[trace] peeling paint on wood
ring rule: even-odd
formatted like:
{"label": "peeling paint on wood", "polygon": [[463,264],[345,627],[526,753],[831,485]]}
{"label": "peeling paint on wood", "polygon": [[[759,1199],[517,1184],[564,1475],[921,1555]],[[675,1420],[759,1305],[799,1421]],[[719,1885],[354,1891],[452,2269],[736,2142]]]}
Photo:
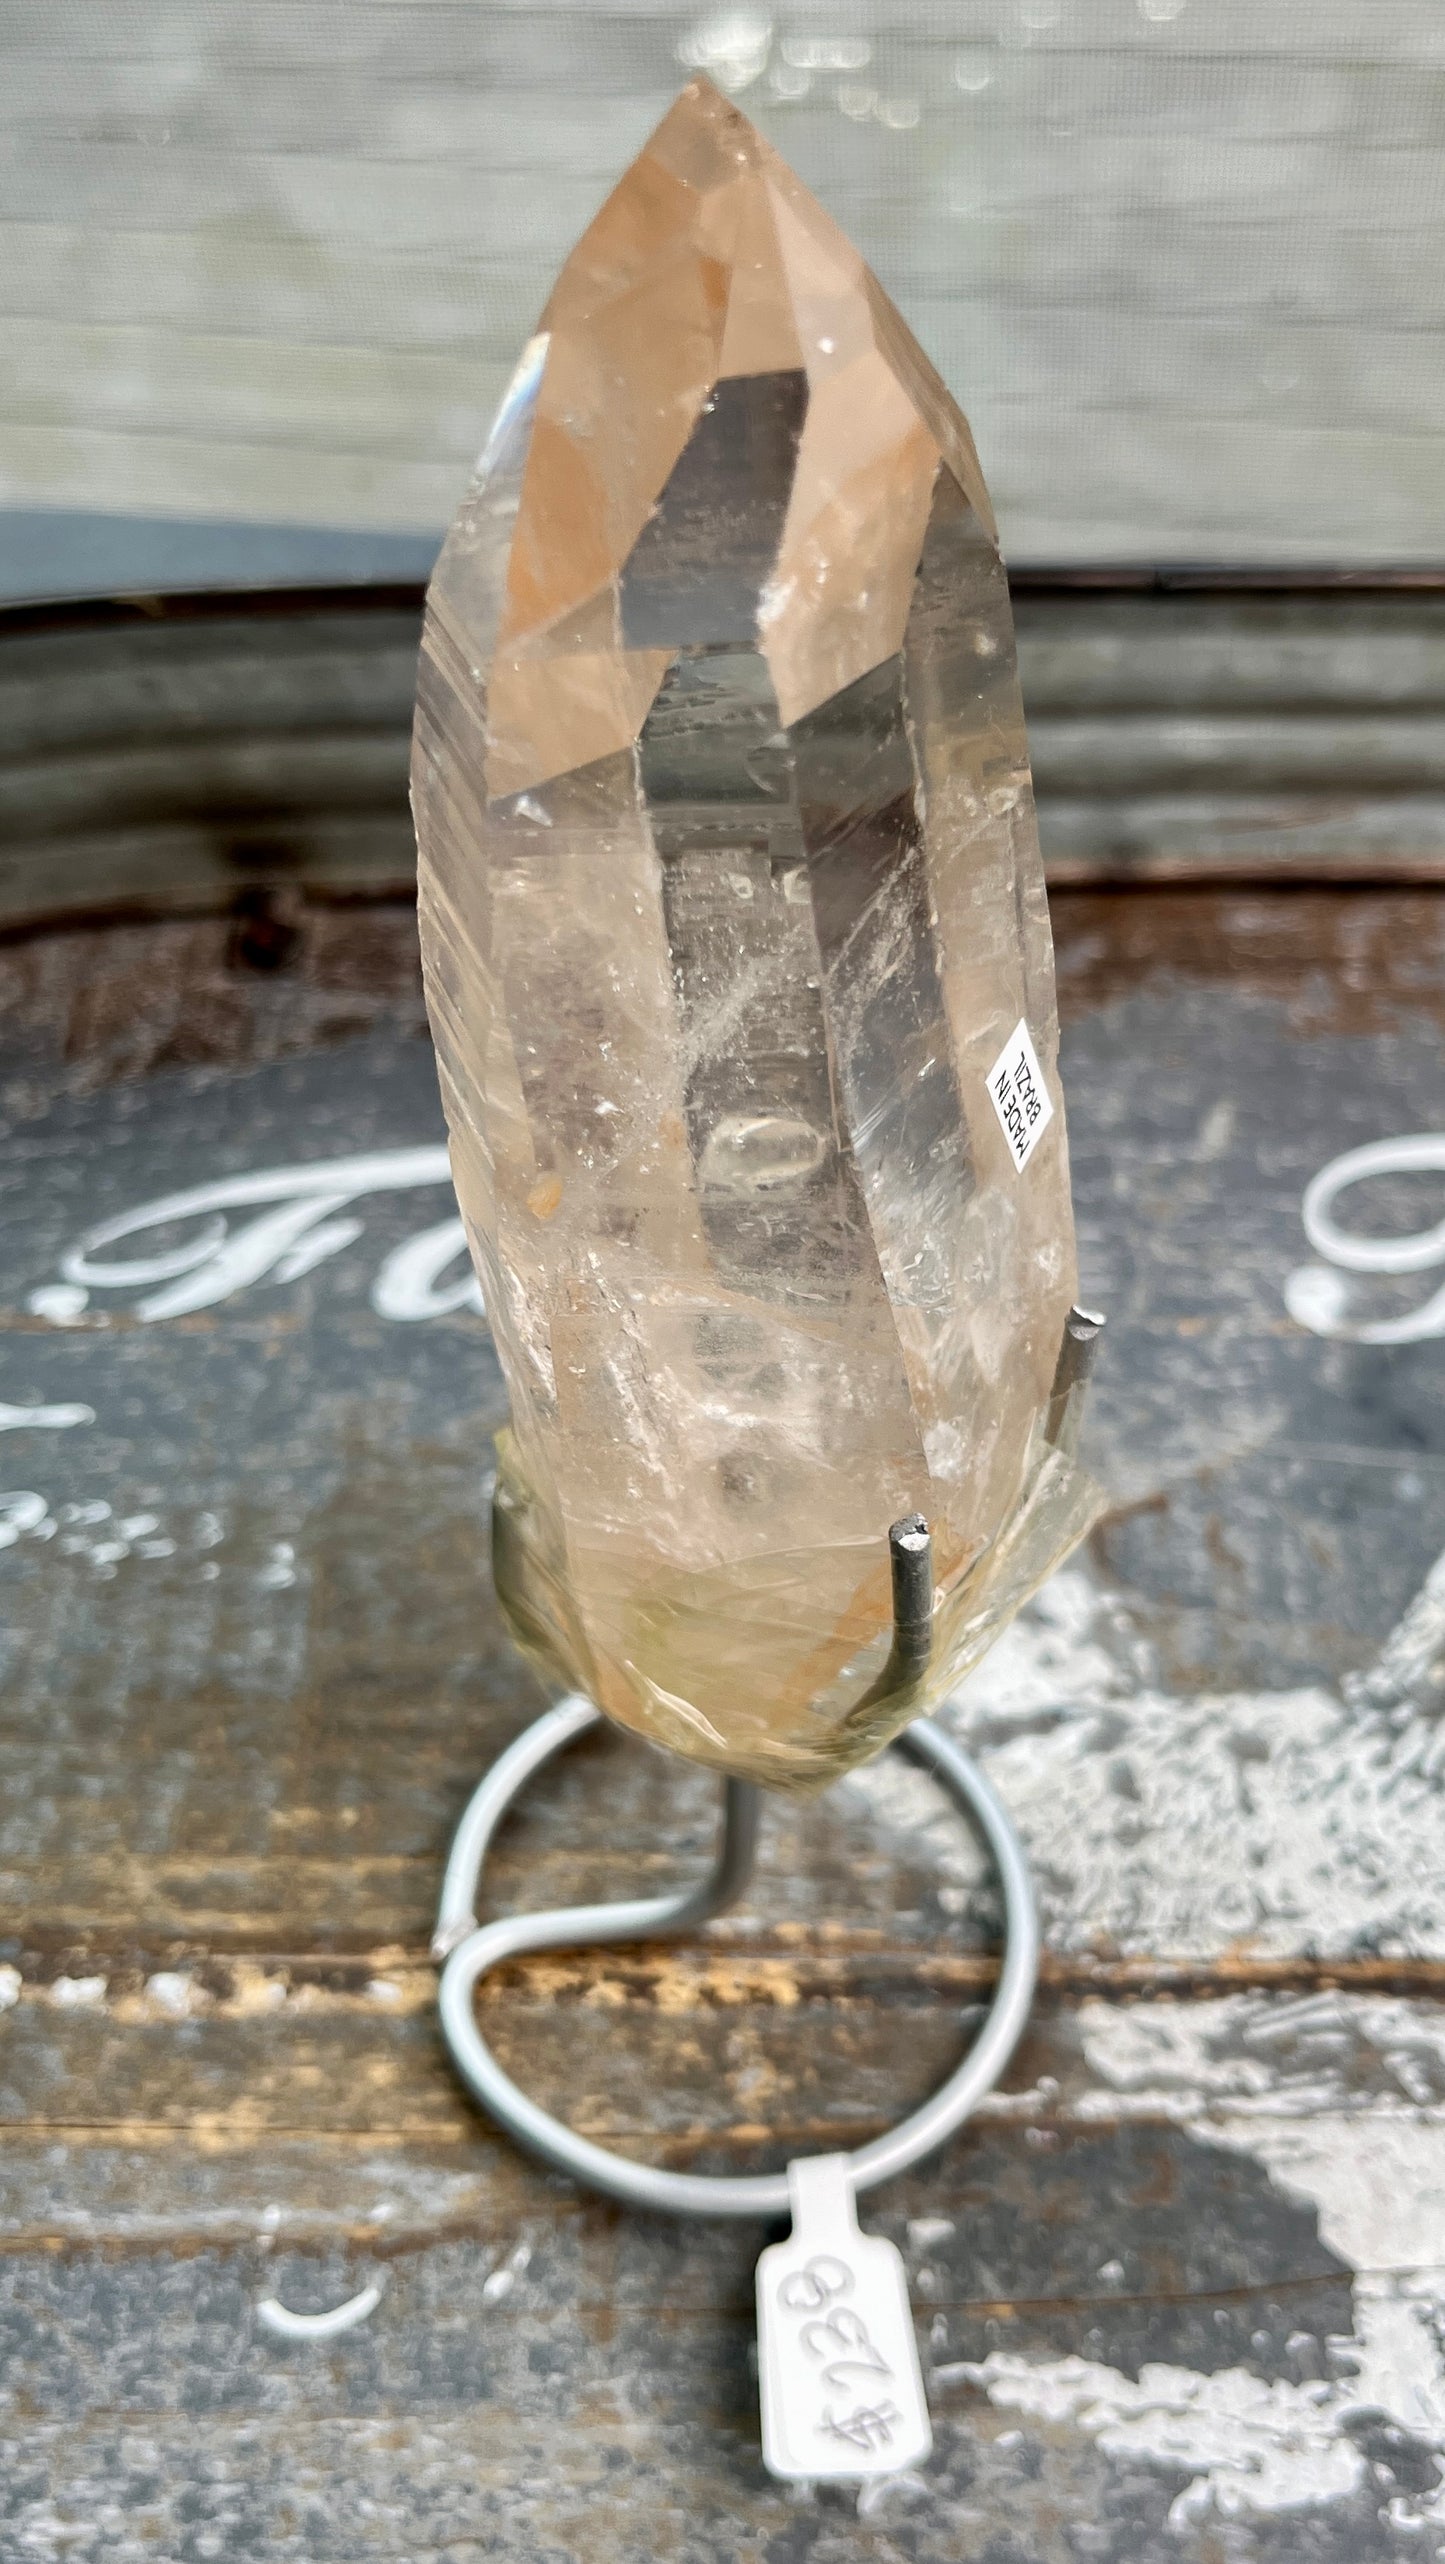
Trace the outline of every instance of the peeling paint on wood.
{"label": "peeling paint on wood", "polygon": [[[1346,1148],[1437,1122],[1444,957],[1438,891],[1193,889],[1060,893],[1056,905],[1083,1258],[1112,1322],[1092,1430],[1116,1510],[948,1710],[1019,1812],[1040,1874],[1049,1944],[1040,2007],[1006,2086],[946,2153],[869,2208],[907,2254],[939,2433],[933,2463],[864,2515],[834,2494],[795,2500],[761,2475],[748,2358],[751,2237],[628,2218],[539,2173],[473,2114],[444,2065],[424,1954],[444,1842],[473,1779],[538,1698],[501,1636],[484,1579],[489,1440],[501,1394],[482,1319],[461,1305],[415,1321],[377,1304],[377,1276],[450,1205],[377,1187],[186,1314],[146,1318],[147,1281],[75,1281],[77,1241],[202,1182],[436,1145],[440,1127],[403,906],[268,911],[266,968],[227,918],[166,919],[12,940],[0,1043],[0,1396],[6,1401],[1,1724],[16,1791],[0,1824],[0,2552],[325,2564],[552,2555],[589,2564],[862,2564],[1081,2564],[1383,2564],[1445,2544],[1445,1991],[1439,1585],[1445,1428],[1439,1336],[1381,1345],[1295,1323],[1285,1289],[1306,1258],[1304,1187]],[[884,1762],[810,1807],[773,1806],[751,1905],[680,1950],[559,1954],[488,1986],[489,2032],[510,2067],[595,2134],[678,2163],[750,2167],[871,2132],[955,2055],[990,1981],[992,1918],[975,1853],[917,1775]],[[497,1846],[498,1904],[603,1895],[703,1865],[716,1813],[707,1778],[604,1737],[570,1755]],[[1363,1234],[1417,1233],[1438,1217],[1438,1179],[1402,1173],[1340,1209]],[[260,2301],[320,2315],[386,2282],[365,2322],[333,2340],[280,2341],[257,2318]],[[1438,1276],[1353,1274],[1352,1324],[1428,1301]]]}

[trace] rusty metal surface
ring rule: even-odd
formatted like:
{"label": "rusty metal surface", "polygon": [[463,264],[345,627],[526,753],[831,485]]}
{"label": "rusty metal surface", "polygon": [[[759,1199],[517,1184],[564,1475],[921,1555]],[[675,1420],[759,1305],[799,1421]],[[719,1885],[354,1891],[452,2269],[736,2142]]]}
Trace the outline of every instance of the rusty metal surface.
{"label": "rusty metal surface", "polygon": [[[215,912],[280,891],[333,901],[409,895],[415,864],[405,794],[420,594],[379,589],[133,600],[0,611],[0,931],[68,919]],[[1014,577],[1021,664],[1046,859],[1053,882],[1445,878],[1445,588],[1438,573],[1285,584],[1218,570],[1146,582],[1124,571],[1078,580],[1039,570]]]}
{"label": "rusty metal surface", "polygon": [[[939,2161],[882,2196],[874,2218],[907,2252],[939,2435],[935,2461],[870,2507],[788,2495],[761,2475],[748,2357],[751,2237],[623,2217],[538,2174],[471,2114],[442,2063],[424,1949],[443,1847],[473,1777],[537,1703],[489,1604],[484,1539],[497,1373],[459,1261],[407,1256],[452,1210],[443,1177],[391,1190],[398,1157],[441,1139],[405,905],[331,903],[292,896],[225,914],[13,938],[0,954],[0,1587],[6,1813],[0,1825],[0,2553],[332,2564],[429,2556],[703,2564],[1080,2564],[1381,2564],[1445,2545],[1445,1863],[1441,1851],[1442,1330],[1371,1344],[1362,1329],[1427,1304],[1440,1272],[1344,1278],[1331,1335],[1289,1317],[1304,1185],[1345,1147],[1439,1125],[1445,900],[1425,888],[1064,890],[1055,901],[1085,1280],[1112,1313],[1092,1430],[1116,1509],[949,1710],[1013,1804],[1037,1862],[1048,1940],[1043,2001],[1005,2091]],[[694,1949],[567,1956],[504,1974],[485,1996],[499,2053],[591,2132],[678,2163],[746,2168],[870,2130],[939,2071],[987,1981],[991,1920],[972,1855],[918,1778],[886,1765],[769,1822],[756,1894]],[[617,1738],[582,1748],[498,1847],[497,1899],[552,1901],[675,1876],[708,1841],[709,1785]],[[194,1186],[315,1169],[309,1223],[227,1271],[217,1231],[141,1215]],[[324,2344],[276,2340],[258,2302],[322,2308],[374,2281],[383,2295],[357,2330]],[[1350,1219],[1381,1236],[1439,1219],[1439,1178],[1403,1173],[1360,1195]],[[90,1260],[151,1258],[151,1274],[76,1282],[77,1242],[124,1218],[131,1233]],[[364,1156],[338,1208],[323,1171]],[[277,1206],[232,1205],[231,1242]]]}

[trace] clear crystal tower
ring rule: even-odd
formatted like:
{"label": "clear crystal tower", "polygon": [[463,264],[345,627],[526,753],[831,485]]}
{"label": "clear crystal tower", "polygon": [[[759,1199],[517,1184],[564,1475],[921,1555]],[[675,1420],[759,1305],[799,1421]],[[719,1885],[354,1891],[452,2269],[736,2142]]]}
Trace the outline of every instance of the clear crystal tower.
{"label": "clear crystal tower", "polygon": [[571,255],[509,390],[432,582],[423,644],[413,771],[424,961],[458,1193],[512,1400],[497,1493],[499,1593],[520,1643],[617,1719],[692,1757],[771,1784],[810,1786],[870,1754],[923,1704],[917,1683],[875,1689],[889,1646],[888,1524],[916,1508],[932,1525],[938,1588],[929,1690],[956,1680],[1091,1519],[1095,1492],[1049,1431],[1050,1394],[1076,1278],[1050,943],[1005,576],[967,423],[858,254],[741,113],[702,80],[688,87]]}

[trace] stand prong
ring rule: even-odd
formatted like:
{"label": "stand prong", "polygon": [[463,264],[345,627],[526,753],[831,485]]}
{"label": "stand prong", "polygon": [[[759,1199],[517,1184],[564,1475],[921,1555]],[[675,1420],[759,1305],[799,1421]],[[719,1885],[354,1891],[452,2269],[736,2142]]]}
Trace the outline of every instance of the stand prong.
{"label": "stand prong", "polygon": [[1105,1315],[1076,1306],[1071,1308],[1066,1320],[1045,1423],[1046,1442],[1073,1458],[1081,1432],[1086,1389],[1106,1322]]}
{"label": "stand prong", "polygon": [[894,1632],[890,1673],[911,1678],[925,1668],[932,1650],[932,1621],[934,1590],[931,1535],[924,1516],[914,1513],[894,1522],[889,1532]]}
{"label": "stand prong", "polygon": [[[474,1792],[456,1832],[446,1869],[431,1954],[439,1964],[479,1929],[475,1909],[476,1886],[498,1825],[527,1782],[552,1756],[600,1722],[602,1714],[581,1694],[570,1695],[543,1714],[504,1751]],[[683,1933],[736,1903],[754,1873],[763,1794],[755,1783],[729,1778],[725,1786],[722,1821],[712,1866],[695,1888],[621,1908],[588,1908],[541,1916],[544,1938],[524,1946],[567,1946],[567,1929],[576,1924],[581,1942],[618,1936],[608,1928],[619,1912],[628,1917],[620,1937],[661,1938]]]}
{"label": "stand prong", "polygon": [[731,1777],[726,1780],[722,1820],[713,1867],[691,1896],[679,1900],[667,1929],[668,1936],[685,1931],[731,1908],[748,1887],[754,1872],[762,1811],[763,1792],[757,1784]]}
{"label": "stand prong", "polygon": [[[546,1712],[506,1750],[475,1792],[461,1820],[447,1867],[432,1954],[443,1966],[440,2001],[442,2033],[468,2088],[501,2125],[546,2162],[630,2205],[680,2213],[740,2216],[781,2214],[790,2205],[789,2175],[708,2176],[649,2167],[604,2150],[540,2108],[503,2071],[484,2042],[474,2007],[474,1989],[491,1967],[527,1952],[671,1938],[732,1906],[753,1876],[763,1791],[750,1781],[728,1778],[714,1861],[697,1887],[662,1897],[526,1913],[479,1926],[475,1910],[481,1872],[495,1831],[520,1791],[551,1757],[600,1721],[601,1712],[576,1693]],[[932,1771],[978,1829],[993,1856],[1004,1898],[1005,1960],[981,2033],[968,2055],[932,2099],[887,2134],[846,2159],[849,2184],[861,2190],[910,2166],[954,2129],[996,2078],[1023,2028],[1037,1971],[1038,1932],[1026,1860],[1006,1815],[988,1784],[950,1737],[922,1718],[893,1740],[903,1754]],[[893,1523],[889,1535],[894,1627],[892,1648],[882,1674],[852,1715],[920,1680],[931,1658],[934,1590],[931,1536],[925,1518],[915,1513]]]}

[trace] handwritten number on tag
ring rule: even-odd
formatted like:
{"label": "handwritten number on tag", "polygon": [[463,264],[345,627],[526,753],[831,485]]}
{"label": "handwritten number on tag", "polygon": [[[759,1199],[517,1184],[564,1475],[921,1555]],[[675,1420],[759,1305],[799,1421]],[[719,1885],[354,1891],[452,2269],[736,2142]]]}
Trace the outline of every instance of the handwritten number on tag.
{"label": "handwritten number on tag", "polygon": [[836,2417],[830,2408],[820,2426],[822,2435],[864,2451],[891,2446],[892,2430],[901,2418],[897,2407],[889,2402],[870,2407],[859,2404],[848,2416]]}
{"label": "handwritten number on tag", "polygon": [[[852,2309],[844,2307],[831,2317],[814,2319],[803,2327],[800,2336],[801,2345],[810,2357],[829,2362],[823,2372],[825,2385],[837,2390],[840,2371],[858,2369],[891,2377],[891,2367],[879,2354],[864,2323]],[[848,2355],[841,2357],[833,2356],[830,2343]]]}
{"label": "handwritten number on tag", "polygon": [[789,2312],[811,2311],[851,2288],[853,2275],[847,2264],[833,2255],[813,2255],[803,2267],[791,2273],[783,2282],[779,2290],[779,2302]]}
{"label": "handwritten number on tag", "polygon": [[768,2246],[758,2266],[759,2352],[764,2452],[770,2471],[787,2479],[861,2480],[919,2463],[929,2452],[931,2436],[901,2258],[893,2244],[858,2229],[847,2157],[804,2158],[788,2167],[794,2229],[788,2241]]}

